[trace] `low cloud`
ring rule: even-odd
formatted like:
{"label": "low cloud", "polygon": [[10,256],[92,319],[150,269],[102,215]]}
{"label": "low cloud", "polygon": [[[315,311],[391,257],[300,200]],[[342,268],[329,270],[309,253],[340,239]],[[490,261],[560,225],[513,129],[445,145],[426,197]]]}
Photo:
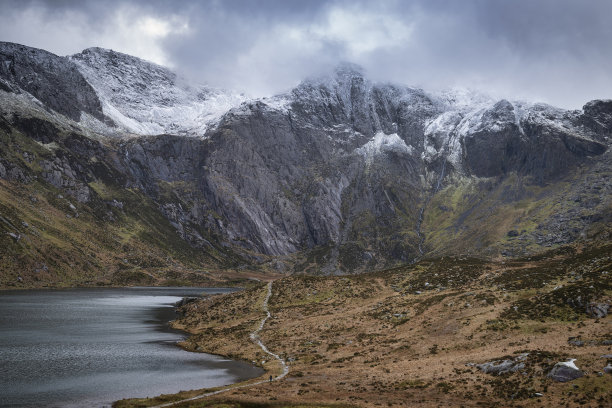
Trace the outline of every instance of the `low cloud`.
{"label": "low cloud", "polygon": [[407,84],[432,89],[459,86],[479,89],[497,96],[545,101],[562,107],[577,108],[592,98],[612,98],[612,54],[608,52],[612,37],[612,25],[607,21],[612,12],[612,2],[601,0],[580,1],[556,0],[497,2],[477,0],[451,1],[431,0],[367,2],[363,1],[232,0],[136,1],[3,1],[0,17],[0,39],[42,48],[61,55],[72,54],[91,46],[110,48],[169,66],[189,76],[216,86],[236,88],[252,95],[268,95],[289,89],[306,76],[321,74],[342,60],[361,64],[373,79]]}

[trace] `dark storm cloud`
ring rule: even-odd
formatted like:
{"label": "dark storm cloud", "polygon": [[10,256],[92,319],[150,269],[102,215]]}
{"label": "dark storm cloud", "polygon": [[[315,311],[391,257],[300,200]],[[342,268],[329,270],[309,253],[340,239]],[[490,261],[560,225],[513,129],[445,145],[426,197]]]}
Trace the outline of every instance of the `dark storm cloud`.
{"label": "dark storm cloud", "polygon": [[429,89],[453,86],[475,87],[494,94],[540,100],[567,107],[579,107],[588,99],[612,97],[612,25],[607,21],[612,14],[612,2],[604,0],[519,0],[509,1],[473,0],[451,1],[432,0],[372,2],[368,1],[240,0],[198,1],[194,0],[174,1],[150,0],[144,1],[8,0],[0,3],[0,40],[20,42],[62,54],[75,53],[88,46],[102,46],[148,58],[215,85],[243,89],[252,94],[268,94],[288,89],[305,76],[322,72],[344,59],[363,65],[372,78],[422,86]]}

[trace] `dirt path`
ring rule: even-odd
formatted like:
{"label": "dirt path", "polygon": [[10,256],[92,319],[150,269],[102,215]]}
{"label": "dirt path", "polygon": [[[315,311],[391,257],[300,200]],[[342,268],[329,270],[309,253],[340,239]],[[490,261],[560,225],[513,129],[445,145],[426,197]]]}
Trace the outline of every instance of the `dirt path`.
{"label": "dirt path", "polygon": [[[263,351],[277,360],[278,360],[282,368],[282,373],[272,379],[272,381],[278,381],[285,377],[289,371],[289,367],[284,359],[269,350],[259,337],[259,333],[263,328],[266,322],[271,316],[268,307],[268,302],[272,292],[272,286],[273,282],[269,282],[267,286],[267,293],[263,305],[263,309],[266,315],[260,323],[257,329],[250,334],[250,339],[258,345]],[[196,400],[230,391],[254,386],[270,382],[269,380],[261,380],[256,382],[241,385],[232,387],[231,385],[226,388],[219,390],[202,394],[186,399],[171,402],[151,407],[152,408],[159,408],[170,407],[182,403]]]}

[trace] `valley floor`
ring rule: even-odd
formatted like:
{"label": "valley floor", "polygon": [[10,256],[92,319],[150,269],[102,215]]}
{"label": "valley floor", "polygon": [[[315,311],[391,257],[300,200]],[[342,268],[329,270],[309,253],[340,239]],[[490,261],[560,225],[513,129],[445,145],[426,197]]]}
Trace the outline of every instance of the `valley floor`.
{"label": "valley floor", "polygon": [[[294,276],[274,281],[269,306],[271,314],[259,336],[272,352],[277,353],[290,364],[290,372],[283,380],[228,391],[218,396],[175,405],[185,407],[367,406],[610,406],[612,402],[612,375],[602,373],[612,352],[612,327],[608,316],[598,319],[588,316],[585,311],[588,303],[610,304],[612,289],[609,274],[612,270],[612,244],[590,248],[565,248],[537,257],[514,261],[486,262],[471,258],[451,257],[422,261],[416,265],[351,277],[324,277]],[[281,367],[248,338],[264,316],[262,307],[268,289],[263,285],[228,295],[219,296],[184,306],[185,316],[174,325],[193,334],[183,345],[187,349],[249,360],[267,369],[270,375],[279,374]],[[497,376],[481,372],[474,364],[515,357],[528,352],[522,368],[514,372]],[[567,383],[558,383],[547,377],[553,364],[573,357],[586,376]],[[116,407],[153,406],[198,395],[196,391],[144,400],[117,401]]]}

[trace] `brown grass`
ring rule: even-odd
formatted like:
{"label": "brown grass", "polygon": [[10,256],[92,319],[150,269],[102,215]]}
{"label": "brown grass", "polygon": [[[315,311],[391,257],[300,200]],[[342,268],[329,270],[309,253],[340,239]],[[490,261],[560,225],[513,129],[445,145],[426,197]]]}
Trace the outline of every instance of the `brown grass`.
{"label": "brown grass", "polygon": [[[295,276],[274,282],[270,308],[273,315],[260,335],[268,347],[290,361],[291,373],[282,381],[229,392],[222,396],[237,403],[330,404],[336,403],[367,407],[384,406],[577,406],[609,406],[612,402],[612,375],[597,376],[607,362],[599,356],[610,352],[611,346],[602,344],[603,339],[612,339],[609,318],[596,320],[576,312],[577,320],[529,317],[514,319],[500,317],[519,299],[555,291],[552,285],[533,282],[536,289],[512,281],[529,279],[522,273],[513,274],[509,271],[543,266],[564,269],[554,275],[558,281],[567,281],[572,272],[580,269],[594,287],[603,287],[600,296],[611,300],[606,274],[588,273],[588,269],[608,269],[612,266],[610,245],[579,255],[551,256],[512,265],[467,261],[432,260],[410,267],[351,277],[315,277]],[[255,362],[270,371],[279,369],[247,337],[262,316],[261,305],[265,290],[262,286],[241,292],[217,297],[186,306],[186,316],[175,325],[194,334],[184,345],[188,349],[222,354]],[[470,364],[493,360],[527,351],[531,354],[524,372],[496,377],[482,373]],[[545,376],[552,364],[567,357],[577,358],[577,365],[587,373],[585,378],[570,384],[555,383]],[[456,276],[458,264],[468,278],[451,288],[423,284],[424,270],[440,281]],[[569,336],[580,336],[586,344],[580,348],[567,343]],[[502,291],[500,281],[506,285],[521,289]]]}

